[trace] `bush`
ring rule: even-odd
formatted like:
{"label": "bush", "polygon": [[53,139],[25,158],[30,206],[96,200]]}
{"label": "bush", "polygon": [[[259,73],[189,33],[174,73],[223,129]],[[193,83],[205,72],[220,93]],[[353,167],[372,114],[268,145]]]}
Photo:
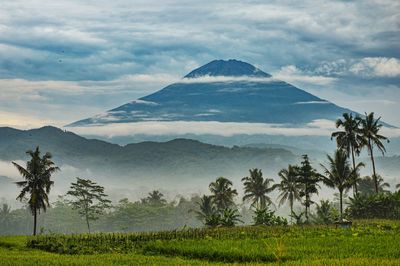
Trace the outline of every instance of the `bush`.
{"label": "bush", "polygon": [[269,226],[274,225],[287,225],[288,223],[287,219],[279,216],[275,216],[275,212],[268,209],[268,206],[267,208],[255,210],[255,216],[253,217],[254,223],[254,225],[265,225]]}

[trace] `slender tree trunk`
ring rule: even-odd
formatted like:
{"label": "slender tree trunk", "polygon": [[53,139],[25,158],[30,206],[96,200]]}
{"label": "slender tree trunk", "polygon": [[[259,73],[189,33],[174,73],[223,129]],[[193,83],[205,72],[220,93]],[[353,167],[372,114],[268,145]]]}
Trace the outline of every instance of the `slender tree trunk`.
{"label": "slender tree trunk", "polygon": [[89,235],[91,233],[90,228],[89,220],[87,214],[86,216],[86,221],[88,229]]}
{"label": "slender tree trunk", "polygon": [[343,219],[343,191],[341,190],[339,191],[340,195],[340,221],[344,220]]}
{"label": "slender tree trunk", "polygon": [[36,235],[37,227],[37,210],[35,206],[34,211],[34,222],[33,233],[34,237]]}
{"label": "slender tree trunk", "polygon": [[291,200],[290,203],[290,208],[291,212],[290,217],[291,224],[293,224],[293,200]]}
{"label": "slender tree trunk", "polygon": [[309,197],[310,196],[306,195],[306,200],[305,198],[306,202],[305,203],[306,207],[305,214],[306,220],[308,223],[309,219],[308,214],[309,201]]}
{"label": "slender tree trunk", "polygon": [[[358,194],[357,181],[357,179],[355,178],[353,186],[353,194],[354,196]],[[355,159],[354,148],[352,145],[351,149],[352,153],[352,161],[353,165],[353,169],[354,171],[356,167],[355,164]]]}
{"label": "slender tree trunk", "polygon": [[376,173],[374,158],[373,153],[373,148],[369,139],[369,147],[371,158],[373,169],[373,176],[375,187],[375,192],[378,193],[379,191],[378,187],[378,183]]}

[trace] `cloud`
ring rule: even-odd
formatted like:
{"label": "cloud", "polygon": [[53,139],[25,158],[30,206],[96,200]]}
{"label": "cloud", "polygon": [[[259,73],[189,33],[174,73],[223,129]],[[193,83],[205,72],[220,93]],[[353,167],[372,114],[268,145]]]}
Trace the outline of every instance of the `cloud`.
{"label": "cloud", "polygon": [[[165,122],[166,121],[126,123],[114,123],[103,125],[98,125],[78,127],[69,127],[65,129],[81,135],[99,136],[111,138],[119,136],[146,135],[154,136],[163,135],[207,134],[223,136],[246,135],[262,134],[271,135],[300,136],[329,136],[335,129],[334,121],[319,119],[311,122],[305,126],[301,127],[295,127],[285,124],[244,123],[208,121],[209,122],[187,121]],[[382,130],[388,137],[400,136],[400,129],[392,128],[385,128]]]}
{"label": "cloud", "polygon": [[364,58],[359,62],[354,64],[350,67],[350,71],[358,75],[368,76],[385,77],[393,77],[400,76],[400,60],[395,58],[377,57],[367,57],[369,58]]}
{"label": "cloud", "polygon": [[[0,13],[0,111],[39,116],[46,120],[54,120],[56,124],[61,120],[74,121],[109,109],[150,93],[178,80],[193,69],[215,59],[236,58],[253,64],[265,71],[276,74],[275,78],[301,85],[306,89],[319,88],[326,91],[341,90],[351,94],[369,93],[379,85],[363,83],[364,89],[352,88],[364,80],[377,79],[380,87],[390,80],[391,84],[398,83],[399,74],[398,69],[400,54],[398,47],[400,40],[398,21],[399,0],[336,1],[267,1],[205,1],[187,4],[177,0],[160,1],[156,0],[137,0],[133,10],[131,0],[95,1],[61,0],[56,2],[48,0],[37,1],[15,0],[2,2]],[[329,100],[336,102],[343,100],[337,97]],[[392,85],[391,90],[399,89]]]}
{"label": "cloud", "polygon": [[336,78],[323,76],[321,75],[309,75],[305,73],[293,65],[289,65],[284,67],[283,67],[277,72],[273,73],[273,77],[279,79],[289,82],[296,82],[309,83],[317,85],[326,85],[332,83],[336,80]]}

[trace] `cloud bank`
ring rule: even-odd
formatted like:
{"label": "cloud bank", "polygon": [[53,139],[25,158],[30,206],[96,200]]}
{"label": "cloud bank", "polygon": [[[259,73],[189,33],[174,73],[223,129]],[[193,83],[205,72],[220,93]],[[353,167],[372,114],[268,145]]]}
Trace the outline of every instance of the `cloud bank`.
{"label": "cloud bank", "polygon": [[[65,129],[81,135],[99,136],[111,138],[112,137],[139,135],[148,135],[152,136],[163,135],[177,135],[194,134],[198,135],[207,134],[223,136],[228,137],[236,135],[252,135],[259,134],[274,135],[297,136],[329,136],[335,130],[334,121],[326,120],[316,120],[303,127],[294,127],[290,125],[276,124],[252,123],[221,122],[213,121],[204,122],[190,121],[182,121],[170,122],[160,121],[154,122],[118,123],[114,123],[103,125],[97,125],[81,127],[69,127]],[[395,137],[400,136],[400,129],[389,128],[385,128],[381,131],[388,137]]]}

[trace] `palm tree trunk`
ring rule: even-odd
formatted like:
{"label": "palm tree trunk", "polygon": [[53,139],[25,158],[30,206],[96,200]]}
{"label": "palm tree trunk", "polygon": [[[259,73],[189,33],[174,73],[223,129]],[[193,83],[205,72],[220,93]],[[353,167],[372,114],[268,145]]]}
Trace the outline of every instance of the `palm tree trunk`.
{"label": "palm tree trunk", "polygon": [[375,192],[378,193],[379,191],[378,187],[378,183],[376,173],[374,158],[373,153],[373,148],[369,139],[369,145],[368,143],[369,147],[370,153],[373,169],[373,176],[375,187]]}
{"label": "palm tree trunk", "polygon": [[293,222],[293,200],[290,200],[290,208],[291,212],[290,217],[291,225]]}
{"label": "palm tree trunk", "polygon": [[[354,180],[353,189],[353,194],[354,196],[358,194],[357,181],[357,179]],[[353,169],[354,171],[356,167],[355,164],[355,159],[354,148],[352,145],[351,149],[352,153],[352,161],[353,165]]]}
{"label": "palm tree trunk", "polygon": [[343,191],[341,190],[339,191],[340,195],[340,221],[344,220],[343,219],[343,198],[342,200],[343,196]]}
{"label": "palm tree trunk", "polygon": [[34,237],[36,235],[37,227],[37,210],[35,206],[34,208],[34,222],[33,233]]}

